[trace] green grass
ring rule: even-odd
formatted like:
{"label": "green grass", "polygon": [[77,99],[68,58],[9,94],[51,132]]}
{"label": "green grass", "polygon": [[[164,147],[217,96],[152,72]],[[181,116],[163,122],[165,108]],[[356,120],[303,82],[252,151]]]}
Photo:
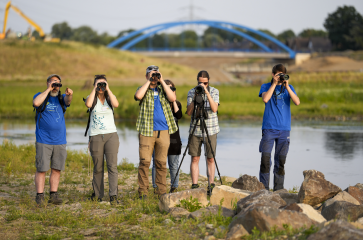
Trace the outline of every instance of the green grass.
{"label": "green grass", "polygon": [[[291,74],[291,83],[294,87],[301,101],[300,107],[291,103],[291,109],[292,117],[303,119],[309,118],[330,119],[344,118],[357,119],[362,119],[363,113],[363,73],[348,72],[346,73],[308,73]],[[234,119],[242,117],[262,118],[264,110],[264,104],[258,96],[260,86],[222,85],[216,86],[220,91],[220,105],[218,111],[220,119]],[[2,90],[0,97],[0,118],[20,118],[25,119],[34,118],[34,114],[32,106],[32,99],[35,93],[40,92],[45,90],[45,84],[38,81],[0,81],[0,86]],[[115,110],[115,117],[118,119],[137,119],[139,108],[138,103],[133,99],[137,86],[123,86],[117,85],[110,87],[118,99],[120,104]],[[84,103],[82,98],[88,96],[91,90],[82,90],[82,84],[65,84],[65,87],[71,87],[74,91],[74,96],[71,106],[66,113],[66,118],[71,119],[82,119],[86,120],[88,117]],[[194,86],[177,85],[177,98],[182,104],[184,113],[186,109],[187,92]],[[190,118],[184,114],[185,119]]]}

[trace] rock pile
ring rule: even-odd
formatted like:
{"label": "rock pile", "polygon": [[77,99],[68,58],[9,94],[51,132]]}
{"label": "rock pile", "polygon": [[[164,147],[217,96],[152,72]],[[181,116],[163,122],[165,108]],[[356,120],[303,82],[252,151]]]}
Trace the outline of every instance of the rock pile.
{"label": "rock pile", "polygon": [[303,172],[304,180],[301,186],[298,194],[291,193],[284,189],[273,192],[264,189],[263,184],[258,181],[256,177],[244,175],[233,182],[232,187],[224,185],[215,187],[211,196],[210,201],[211,206],[189,213],[186,209],[174,207],[179,204],[181,199],[196,198],[204,206],[208,205],[206,191],[202,189],[189,190],[165,195],[160,198],[159,205],[160,210],[169,212],[174,217],[185,217],[197,219],[209,214],[216,215],[220,214],[225,217],[233,217],[226,239],[240,239],[242,236],[250,234],[255,227],[260,231],[269,231],[274,225],[278,229],[283,229],[283,224],[288,224],[293,228],[297,229],[302,228],[308,228],[312,225],[319,226],[321,229],[316,233],[309,236],[308,240],[321,239],[363,239],[363,184],[357,184],[349,187],[343,191],[337,186],[326,180],[324,174],[315,170],[307,170]]}

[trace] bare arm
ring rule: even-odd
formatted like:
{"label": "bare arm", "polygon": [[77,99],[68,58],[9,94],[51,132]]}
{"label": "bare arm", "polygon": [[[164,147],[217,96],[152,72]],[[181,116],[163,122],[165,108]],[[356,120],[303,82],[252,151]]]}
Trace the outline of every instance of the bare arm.
{"label": "bare arm", "polygon": [[73,92],[70,88],[66,88],[65,95],[66,93],[66,95],[64,99],[66,107],[67,105],[68,107],[71,103],[73,96]]}
{"label": "bare arm", "polygon": [[300,101],[298,96],[293,92],[288,83],[288,81],[286,81],[286,88],[292,100],[296,106],[300,105]]}
{"label": "bare arm", "polygon": [[268,102],[271,98],[276,86],[275,84],[272,84],[268,91],[267,92],[263,92],[262,94],[262,98],[263,102],[268,103]]}
{"label": "bare arm", "polygon": [[192,115],[194,108],[194,100],[192,100],[191,105],[190,103],[187,107],[187,109],[186,113],[190,116]]}
{"label": "bare arm", "polygon": [[135,98],[138,100],[140,100],[144,97],[146,93],[149,88],[150,84],[150,82],[148,79],[147,82],[138,90],[137,91],[135,94]]}
{"label": "bare arm", "polygon": [[53,90],[52,83],[56,81],[51,81],[47,83],[47,89],[36,97],[36,98],[33,99],[33,106],[35,107],[39,107],[45,100],[49,93]]}
{"label": "bare arm", "polygon": [[214,102],[214,101],[209,92],[207,90],[206,93],[209,103],[211,107],[212,112],[217,112],[218,108],[218,103]]}
{"label": "bare arm", "polygon": [[94,87],[94,88],[88,97],[85,102],[85,104],[87,108],[91,108],[92,107],[95,96],[96,91],[96,87]]}
{"label": "bare arm", "polygon": [[164,90],[166,94],[167,99],[168,97],[169,102],[174,102],[176,101],[176,97],[175,92],[172,91],[168,85],[167,87],[167,85],[164,81],[161,75],[161,79],[159,81],[163,87]]}
{"label": "bare arm", "polygon": [[111,90],[107,90],[109,96],[111,101],[111,106],[112,104],[113,108],[117,108],[119,105],[119,103],[117,99],[113,93],[112,94]]}

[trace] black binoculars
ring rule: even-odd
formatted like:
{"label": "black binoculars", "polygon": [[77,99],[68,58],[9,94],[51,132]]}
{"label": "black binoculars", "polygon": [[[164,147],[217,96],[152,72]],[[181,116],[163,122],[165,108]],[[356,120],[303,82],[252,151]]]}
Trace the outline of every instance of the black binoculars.
{"label": "black binoculars", "polygon": [[54,83],[53,82],[52,87],[62,87],[62,84],[60,83]]}
{"label": "black binoculars", "polygon": [[106,87],[107,83],[105,82],[99,82],[98,84],[97,82],[97,87],[104,88]]}
{"label": "black binoculars", "polygon": [[155,80],[157,79],[155,78],[159,79],[161,78],[161,77],[160,73],[156,72],[155,72],[153,73],[152,74],[150,80],[149,78],[150,81]]}
{"label": "black binoculars", "polygon": [[170,88],[174,93],[176,90],[176,88],[174,87],[170,87]]}

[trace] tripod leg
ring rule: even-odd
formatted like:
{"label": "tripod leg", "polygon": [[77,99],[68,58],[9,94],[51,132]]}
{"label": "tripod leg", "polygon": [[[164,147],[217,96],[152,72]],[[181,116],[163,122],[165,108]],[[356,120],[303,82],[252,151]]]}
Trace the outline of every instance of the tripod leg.
{"label": "tripod leg", "polygon": [[204,148],[206,164],[206,172],[208,181],[208,185],[209,189],[211,189],[211,185],[209,184],[211,184],[208,168],[207,151],[207,149],[205,139],[204,131],[206,126],[205,125],[204,117],[202,115],[200,123],[202,132]]}
{"label": "tripod leg", "polygon": [[216,160],[214,151],[213,150],[209,136],[207,128],[204,121],[204,119],[201,120],[204,122],[204,125],[203,123],[206,132],[209,145],[213,156],[214,160],[217,170],[220,180],[222,186],[223,185],[219,170]]}
{"label": "tripod leg", "polygon": [[[195,131],[197,124],[199,120],[198,118],[196,122],[196,123],[193,129],[188,138],[188,141],[187,146],[183,154],[183,156],[179,166],[177,172],[171,185],[171,187],[173,186],[177,177],[182,164],[188,148],[189,148],[190,140]],[[171,193],[171,188],[170,191],[169,193]]]}

